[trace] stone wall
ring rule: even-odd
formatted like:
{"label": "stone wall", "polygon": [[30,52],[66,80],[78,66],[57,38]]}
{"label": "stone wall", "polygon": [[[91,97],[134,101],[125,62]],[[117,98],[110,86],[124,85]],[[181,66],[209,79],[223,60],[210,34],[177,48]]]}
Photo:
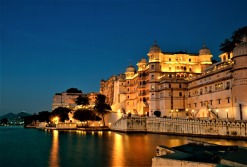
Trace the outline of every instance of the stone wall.
{"label": "stone wall", "polygon": [[181,160],[170,159],[166,159],[161,157],[156,157],[152,158],[152,167],[170,166],[175,167],[181,166],[182,167],[213,167],[217,166],[216,164],[208,163],[197,162]]}
{"label": "stone wall", "polygon": [[110,127],[112,131],[113,130],[118,131],[130,132],[134,131],[137,132],[146,131],[146,118],[138,117],[137,118],[133,117],[127,118],[129,117],[123,117],[121,118],[117,121]]}
{"label": "stone wall", "polygon": [[111,129],[114,130],[127,132],[130,131],[144,131],[156,133],[176,134],[180,135],[211,136],[217,136],[237,138],[247,138],[247,121],[243,121],[217,120],[207,120],[191,119],[161,118],[157,118],[133,117],[127,118],[129,117],[122,117],[113,124],[112,123]]}
{"label": "stone wall", "polygon": [[232,121],[226,120],[204,120],[186,119],[164,118],[148,118],[147,121],[147,132],[151,132],[174,133],[179,134],[205,135],[212,136],[222,136],[235,137],[246,138],[247,136],[247,122]]}

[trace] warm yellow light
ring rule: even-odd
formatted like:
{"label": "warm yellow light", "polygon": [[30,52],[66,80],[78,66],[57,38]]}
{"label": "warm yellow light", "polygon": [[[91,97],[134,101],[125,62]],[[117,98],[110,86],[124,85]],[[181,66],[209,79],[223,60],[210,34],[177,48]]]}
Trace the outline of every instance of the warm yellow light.
{"label": "warm yellow light", "polygon": [[59,117],[54,117],[53,120],[54,123],[57,124],[58,124],[59,120]]}
{"label": "warm yellow light", "polygon": [[228,112],[228,109],[226,109],[226,112]]}

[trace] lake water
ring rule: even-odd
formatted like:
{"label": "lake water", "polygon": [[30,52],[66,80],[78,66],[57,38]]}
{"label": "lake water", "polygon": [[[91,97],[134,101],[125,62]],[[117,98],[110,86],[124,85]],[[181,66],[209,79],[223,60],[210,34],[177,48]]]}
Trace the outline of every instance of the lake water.
{"label": "lake water", "polygon": [[[171,136],[156,134],[129,134],[113,132],[96,132],[74,131],[48,131],[33,129],[25,129],[21,127],[0,127],[0,166],[3,167],[60,167],[99,166],[105,167],[110,166],[151,166],[152,160],[155,155],[156,145],[176,146],[187,143],[187,137]],[[239,141],[220,139],[210,139],[194,138],[192,139],[210,142],[217,144],[247,146],[247,141]]]}

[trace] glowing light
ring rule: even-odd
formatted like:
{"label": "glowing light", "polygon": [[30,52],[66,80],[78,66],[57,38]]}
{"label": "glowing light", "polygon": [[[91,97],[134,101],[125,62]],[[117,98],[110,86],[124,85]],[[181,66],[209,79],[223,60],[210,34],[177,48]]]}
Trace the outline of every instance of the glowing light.
{"label": "glowing light", "polygon": [[55,117],[51,120],[56,124],[58,124],[59,121],[59,117]]}

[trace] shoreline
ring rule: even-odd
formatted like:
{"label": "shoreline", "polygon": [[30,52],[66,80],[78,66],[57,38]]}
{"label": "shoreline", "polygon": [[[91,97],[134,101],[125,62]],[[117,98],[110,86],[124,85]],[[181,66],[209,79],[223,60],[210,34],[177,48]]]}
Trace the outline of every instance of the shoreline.
{"label": "shoreline", "polygon": [[187,137],[205,138],[218,139],[218,138],[223,139],[238,140],[247,141],[247,139],[246,137],[234,136],[229,136],[215,135],[211,135],[189,134],[163,132],[144,131],[139,131],[135,130],[131,131],[127,130],[112,130],[108,127],[102,127],[104,128],[98,127],[87,127],[81,128],[83,127],[75,128],[65,128],[47,127],[37,127],[31,126],[33,127],[23,127],[29,129],[30,128],[42,130],[50,130],[67,131],[75,130],[84,131],[109,131],[122,133],[131,134],[142,134],[140,133],[147,134],[156,134],[176,136]]}

